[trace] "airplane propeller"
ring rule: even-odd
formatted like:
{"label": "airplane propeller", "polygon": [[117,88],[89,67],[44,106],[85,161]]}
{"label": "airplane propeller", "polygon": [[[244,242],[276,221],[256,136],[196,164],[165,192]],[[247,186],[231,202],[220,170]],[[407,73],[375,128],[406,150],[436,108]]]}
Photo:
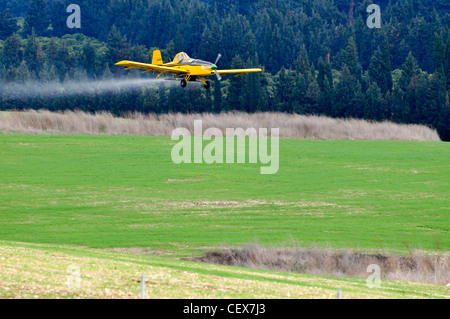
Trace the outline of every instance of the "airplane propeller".
{"label": "airplane propeller", "polygon": [[219,53],[215,62],[216,66],[218,62],[222,56],[220,53]]}
{"label": "airplane propeller", "polygon": [[219,82],[220,80],[221,82],[222,78],[218,72],[217,71],[217,64],[220,59],[223,56],[219,53],[214,64],[215,68],[216,66],[215,70],[215,74]]}

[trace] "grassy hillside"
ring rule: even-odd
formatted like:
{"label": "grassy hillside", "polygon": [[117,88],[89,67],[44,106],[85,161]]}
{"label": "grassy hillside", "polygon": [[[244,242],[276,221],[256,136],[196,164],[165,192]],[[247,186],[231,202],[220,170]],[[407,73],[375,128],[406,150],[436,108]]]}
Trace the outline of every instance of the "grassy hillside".
{"label": "grassy hillside", "polygon": [[[0,298],[140,298],[140,284],[141,274],[145,274],[146,282],[146,298],[236,298],[249,299],[329,298],[336,298],[337,290],[341,289],[343,298],[449,298],[449,288],[430,284],[383,280],[380,288],[368,288],[365,279],[335,278],[256,270],[189,262],[154,256],[145,256],[69,246],[0,242]],[[74,277],[73,267],[77,267],[78,281]]]}
{"label": "grassy hillside", "polygon": [[21,135],[0,135],[0,239],[10,241],[88,246],[93,248],[138,247],[185,256],[199,253],[204,249],[220,246],[233,246],[256,242],[266,245],[283,245],[295,242],[306,246],[315,245],[340,248],[377,249],[404,251],[415,249],[448,251],[450,247],[450,149],[448,144],[436,142],[340,141],[280,140],[280,169],[277,175],[260,175],[260,164],[173,164],[170,156],[173,143],[168,137]]}

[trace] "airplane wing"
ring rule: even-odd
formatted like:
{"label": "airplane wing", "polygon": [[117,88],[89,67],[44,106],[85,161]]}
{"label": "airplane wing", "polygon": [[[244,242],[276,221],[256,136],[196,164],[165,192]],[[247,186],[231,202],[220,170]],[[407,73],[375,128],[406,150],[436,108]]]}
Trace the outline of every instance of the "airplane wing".
{"label": "airplane wing", "polygon": [[217,72],[221,75],[233,74],[237,74],[237,76],[244,75],[242,74],[249,73],[258,72],[262,72],[262,69],[258,68],[254,68],[250,69],[237,69],[221,70],[217,70]]}
{"label": "airplane wing", "polygon": [[124,60],[117,63],[115,65],[126,67],[127,69],[131,69],[135,68],[137,69],[146,70],[146,72],[153,71],[159,72],[161,73],[180,74],[184,74],[188,73],[188,71],[175,67],[171,67],[159,65],[150,64],[137,62],[129,61]]}

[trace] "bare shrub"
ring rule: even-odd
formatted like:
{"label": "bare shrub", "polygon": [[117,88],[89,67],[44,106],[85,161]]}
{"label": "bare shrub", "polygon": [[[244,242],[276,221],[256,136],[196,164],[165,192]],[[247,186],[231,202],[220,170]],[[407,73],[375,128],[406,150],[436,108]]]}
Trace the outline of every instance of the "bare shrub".
{"label": "bare shrub", "polygon": [[380,266],[382,278],[393,280],[419,281],[445,285],[450,282],[450,261],[447,256],[428,256],[422,253],[414,252],[408,256],[397,256],[390,254],[371,254],[347,250],[339,251],[329,250],[317,247],[305,248],[300,247],[288,248],[280,248],[266,247],[256,244],[252,244],[237,248],[233,248],[223,251],[213,251],[204,253],[201,257],[197,257],[190,259],[199,262],[245,267],[250,268],[273,270],[303,273],[317,275],[341,277],[355,277],[368,278],[367,267],[374,264]]}
{"label": "bare shrub", "polygon": [[436,131],[423,125],[402,125],[389,122],[375,122],[352,119],[335,119],[322,116],[307,116],[295,114],[275,113],[258,113],[228,112],[217,114],[208,113],[196,114],[145,114],[134,112],[126,113],[123,118],[115,117],[109,112],[100,112],[93,114],[77,111],[51,112],[44,110],[29,110],[21,112],[0,112],[0,132],[9,133],[7,132],[29,134],[40,133],[63,134],[90,134],[170,136],[175,128],[182,127],[189,129],[193,135],[194,129],[194,120],[202,120],[204,130],[211,127],[220,128],[225,136],[226,128],[280,128],[280,138],[305,139],[340,140],[395,140],[436,141],[440,140]]}

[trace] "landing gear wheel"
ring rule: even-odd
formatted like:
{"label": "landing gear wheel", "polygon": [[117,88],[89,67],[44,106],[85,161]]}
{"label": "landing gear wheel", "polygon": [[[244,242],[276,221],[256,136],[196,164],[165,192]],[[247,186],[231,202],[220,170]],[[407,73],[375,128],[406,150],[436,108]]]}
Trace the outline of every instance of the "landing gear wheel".
{"label": "landing gear wheel", "polygon": [[210,82],[208,81],[207,80],[205,85],[204,86],[206,90],[207,88],[207,91],[210,87]]}
{"label": "landing gear wheel", "polygon": [[181,87],[185,88],[187,84],[186,80],[184,78],[181,82]]}

